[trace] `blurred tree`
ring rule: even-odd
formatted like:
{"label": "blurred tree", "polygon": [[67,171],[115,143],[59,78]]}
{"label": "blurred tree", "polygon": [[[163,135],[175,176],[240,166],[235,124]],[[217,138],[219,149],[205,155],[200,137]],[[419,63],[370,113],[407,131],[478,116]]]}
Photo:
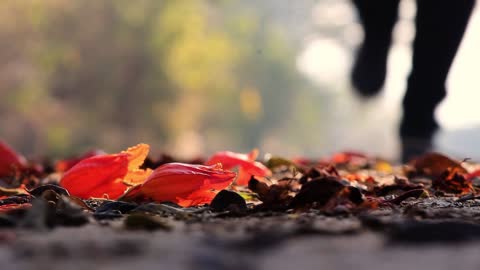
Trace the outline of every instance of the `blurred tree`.
{"label": "blurred tree", "polygon": [[178,151],[190,148],[189,154],[226,148],[236,150],[243,150],[262,144],[266,135],[283,128],[292,135],[296,132],[289,129],[292,112],[300,110],[297,97],[305,98],[309,86],[298,75],[294,65],[294,51],[278,26],[267,20],[264,11],[242,1],[138,0],[77,1],[65,0],[4,0],[0,5],[0,117],[0,136],[28,153],[69,154],[93,146],[116,150],[140,141]]}

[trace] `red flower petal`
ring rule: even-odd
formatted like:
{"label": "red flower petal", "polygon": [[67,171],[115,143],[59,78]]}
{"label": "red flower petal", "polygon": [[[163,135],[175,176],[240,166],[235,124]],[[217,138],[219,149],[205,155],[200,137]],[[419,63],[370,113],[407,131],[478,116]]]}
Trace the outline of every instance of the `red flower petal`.
{"label": "red flower petal", "polygon": [[206,163],[208,165],[213,165],[221,162],[224,169],[229,169],[233,168],[237,166],[243,166],[249,164],[253,160],[255,160],[257,152],[259,151],[253,150],[251,153],[247,154],[239,153],[228,151],[223,151],[215,153]]}
{"label": "red flower petal", "polygon": [[104,197],[105,194],[111,199],[116,199],[124,193],[128,186],[123,183],[122,179],[128,172],[128,154],[115,154],[113,155],[105,155],[88,158],[81,161],[68,171],[64,175],[60,182],[60,185],[67,189],[72,195],[85,199],[93,197]]}
{"label": "red flower petal", "polygon": [[106,153],[100,150],[91,150],[78,157],[71,158],[57,161],[55,165],[55,168],[57,172],[63,172],[67,171],[81,161],[88,158],[101,155],[105,155]]}
{"label": "red flower petal", "polygon": [[129,163],[128,168],[129,172],[123,179],[124,183],[131,186],[141,184],[145,181],[152,172],[152,170],[148,169],[144,170],[139,168],[144,162],[147,157],[149,152],[150,146],[146,144],[139,144],[129,148],[125,151],[120,152],[123,154],[127,154]]}
{"label": "red flower petal", "polygon": [[270,176],[271,172],[268,168],[261,163],[256,161],[255,160],[258,154],[258,150],[254,149],[248,154],[237,153],[228,151],[224,151],[215,153],[205,164],[209,165],[221,163],[225,169],[229,169],[240,166],[239,175],[236,182],[237,185],[247,185],[249,180],[252,175],[261,177]]}
{"label": "red flower petal", "polygon": [[210,166],[185,164],[181,163],[168,163],[157,168],[140,187],[135,189],[134,193],[140,194],[144,197],[160,202],[165,201],[171,201],[177,203],[182,206],[186,207],[210,202],[213,198],[215,194],[212,190],[220,190],[229,186],[235,177],[235,173],[223,170],[219,164]]}
{"label": "red flower petal", "polygon": [[335,164],[356,163],[365,163],[368,158],[365,154],[359,152],[351,151],[343,151],[345,152],[340,152],[335,154],[331,157],[330,162]]}
{"label": "red flower petal", "polygon": [[123,195],[129,186],[142,183],[144,182],[151,172],[151,170],[145,170],[139,169],[149,152],[149,145],[145,144],[139,144],[118,154],[104,155],[91,157],[83,160],[78,163],[68,171],[67,171],[59,183],[68,190],[73,195],[82,198],[100,197],[101,198],[107,196],[111,199],[116,199]]}
{"label": "red flower petal", "polygon": [[247,186],[249,181],[251,178],[252,174],[251,174],[242,167],[240,167],[238,171],[237,178],[235,182],[238,185],[243,185]]}
{"label": "red flower petal", "polygon": [[468,180],[470,180],[476,177],[480,177],[480,169],[476,170],[470,173],[466,174],[465,178]]}
{"label": "red flower petal", "polygon": [[217,193],[217,191],[202,189],[184,196],[180,196],[176,198],[179,205],[184,207],[188,207],[192,206],[205,204],[209,203],[213,200]]}
{"label": "red flower petal", "polygon": [[142,144],[144,143],[131,147],[130,147],[126,150],[121,152],[122,154],[126,154],[128,155],[129,165],[129,170],[136,170],[143,164],[145,159],[147,158],[150,148],[151,147],[147,144]]}
{"label": "red flower petal", "polygon": [[21,155],[17,153],[5,143],[0,140],[0,177],[5,176],[9,176],[15,173],[16,170],[21,169],[25,167],[27,163],[25,158]]}

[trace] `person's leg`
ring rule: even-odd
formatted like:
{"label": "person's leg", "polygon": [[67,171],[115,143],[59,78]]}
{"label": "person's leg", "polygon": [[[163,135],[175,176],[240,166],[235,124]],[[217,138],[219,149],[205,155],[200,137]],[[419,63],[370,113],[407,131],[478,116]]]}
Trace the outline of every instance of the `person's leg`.
{"label": "person's leg", "polygon": [[378,93],[384,84],[386,73],[387,57],[391,42],[391,37],[393,28],[397,20],[398,12],[399,0],[351,0],[358,11],[359,18],[364,31],[364,39],[362,44],[358,50],[355,61],[353,65],[351,77],[352,84],[357,92],[363,96],[372,96]]}
{"label": "person's leg", "polygon": [[[407,90],[403,102],[403,115],[400,127],[400,135],[403,143],[404,159],[413,154],[419,154],[429,147],[434,134],[438,127],[434,117],[434,112],[436,107],[446,95],[445,83],[451,65],[464,33],[474,5],[475,0],[417,0],[416,35],[413,46],[413,53],[412,70],[409,76]],[[417,149],[413,149],[408,145],[411,140],[417,141]]]}

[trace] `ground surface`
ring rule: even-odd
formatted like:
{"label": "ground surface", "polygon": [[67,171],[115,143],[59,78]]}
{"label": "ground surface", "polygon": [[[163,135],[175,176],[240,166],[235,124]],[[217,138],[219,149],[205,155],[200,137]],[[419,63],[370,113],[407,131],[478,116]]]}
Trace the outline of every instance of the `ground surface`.
{"label": "ground surface", "polygon": [[479,219],[480,201],[474,200],[462,203],[454,202],[453,198],[408,200],[398,209],[379,209],[357,217],[352,216],[334,217],[322,215],[314,211],[298,214],[261,214],[248,217],[213,217],[209,214],[202,214],[203,218],[179,220],[172,216],[161,218],[165,227],[154,231],[136,230],[125,230],[123,218],[105,222],[108,226],[101,226],[102,222],[79,227],[62,227],[51,231],[1,229],[0,261],[3,269],[145,269],[155,267],[166,269],[353,269],[452,269],[457,266],[463,269],[477,269],[480,265],[480,240],[480,231],[475,222]]}
{"label": "ground surface", "polygon": [[478,164],[458,162],[438,154],[430,154],[416,160],[407,167],[394,167],[382,160],[353,153],[344,153],[325,162],[298,160],[294,162],[278,158],[264,163],[273,169],[273,175],[263,182],[252,177],[247,187],[233,186],[230,191],[221,191],[209,205],[184,208],[172,203],[96,199],[83,200],[69,195],[67,190],[55,185],[51,175],[36,183],[36,187],[20,194],[17,189],[2,189],[4,196],[0,201],[0,265],[5,269],[148,269],[309,269],[480,269],[480,201],[478,194]]}

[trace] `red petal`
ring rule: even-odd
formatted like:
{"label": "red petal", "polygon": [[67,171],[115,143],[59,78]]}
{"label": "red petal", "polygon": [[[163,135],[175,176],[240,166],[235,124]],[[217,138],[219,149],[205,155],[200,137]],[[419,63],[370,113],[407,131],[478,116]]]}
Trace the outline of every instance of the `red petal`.
{"label": "red petal", "polygon": [[476,177],[480,177],[480,169],[476,170],[472,172],[467,174],[465,177],[467,180],[470,180]]}
{"label": "red petal", "polygon": [[356,161],[361,163],[366,160],[367,160],[368,157],[366,155],[359,152],[351,151],[344,151],[346,152],[342,152],[334,154],[331,158],[331,162],[335,164],[341,164],[354,162]]}
{"label": "red petal", "polygon": [[147,180],[143,183],[139,189],[142,195],[156,201],[170,201],[178,203],[183,206],[188,206],[210,202],[213,197],[208,191],[215,190],[220,190],[229,186],[235,177],[235,173],[221,169],[221,166],[217,165],[209,166],[178,163],[170,163],[161,166],[154,171]]}
{"label": "red petal", "polygon": [[130,147],[126,150],[121,152],[122,154],[126,154],[128,155],[129,165],[129,170],[132,171],[137,169],[143,164],[145,159],[147,158],[150,148],[151,147],[147,144],[142,144],[144,143],[131,147]]}
{"label": "red petal", "polygon": [[213,165],[219,163],[221,163],[224,169],[229,169],[233,168],[237,166],[242,166],[251,162],[250,158],[248,154],[237,153],[229,151],[222,151],[214,154],[206,163],[208,165]]}
{"label": "red petal", "polygon": [[0,140],[0,177],[5,176],[9,176],[16,172],[14,171],[17,169],[21,169],[26,166],[26,159],[21,155],[17,153],[10,147],[5,143]]}
{"label": "red petal", "polygon": [[101,150],[92,150],[85,153],[79,157],[70,158],[68,159],[60,160],[55,164],[55,168],[57,172],[63,172],[67,171],[77,164],[79,162],[85,159],[96,156],[101,155],[105,155],[106,153]]}
{"label": "red petal", "polygon": [[125,151],[120,152],[128,155],[129,164],[128,168],[129,172],[124,178],[124,183],[131,186],[141,184],[145,181],[152,172],[152,169],[139,169],[144,162],[148,155],[150,147],[148,144],[139,144],[129,148]]}
{"label": "red petal", "polygon": [[[237,179],[237,184],[242,185],[246,185],[251,175],[258,176],[262,177],[271,175],[271,171],[265,166],[261,163],[254,160],[258,154],[258,151],[254,150],[248,154],[244,154],[227,151],[218,152],[211,157],[205,164],[210,165],[220,163],[223,165],[225,169],[230,169],[239,165],[244,172],[241,176],[243,177],[241,179]],[[249,174],[249,176],[246,175]]]}
{"label": "red petal", "polygon": [[244,170],[248,173],[252,175],[264,177],[265,176],[269,176],[272,174],[270,170],[265,166],[261,163],[256,161],[253,161],[253,162],[246,164],[243,166],[242,166]]}
{"label": "red petal", "polygon": [[235,183],[237,185],[247,186],[249,181],[251,178],[252,174],[248,173],[246,170],[241,167],[240,168],[238,171],[238,175],[236,180]]}
{"label": "red petal", "polygon": [[198,190],[198,191],[191,193],[184,197],[179,195],[176,199],[177,204],[183,207],[188,207],[209,203],[211,202],[217,193],[211,190]]}
{"label": "red petal", "polygon": [[128,172],[128,155],[124,154],[116,154],[112,155],[97,156],[85,159],[81,161],[68,171],[64,175],[59,184],[64,187],[73,195],[85,199],[93,197],[104,197],[105,194],[111,199],[116,199],[124,193],[127,187],[123,182],[122,179]]}
{"label": "red petal", "polygon": [[93,190],[90,193],[88,197],[91,198],[107,198],[112,200],[116,200],[117,199],[125,193],[129,186],[125,184],[121,178],[119,178],[115,180],[98,186]]}

